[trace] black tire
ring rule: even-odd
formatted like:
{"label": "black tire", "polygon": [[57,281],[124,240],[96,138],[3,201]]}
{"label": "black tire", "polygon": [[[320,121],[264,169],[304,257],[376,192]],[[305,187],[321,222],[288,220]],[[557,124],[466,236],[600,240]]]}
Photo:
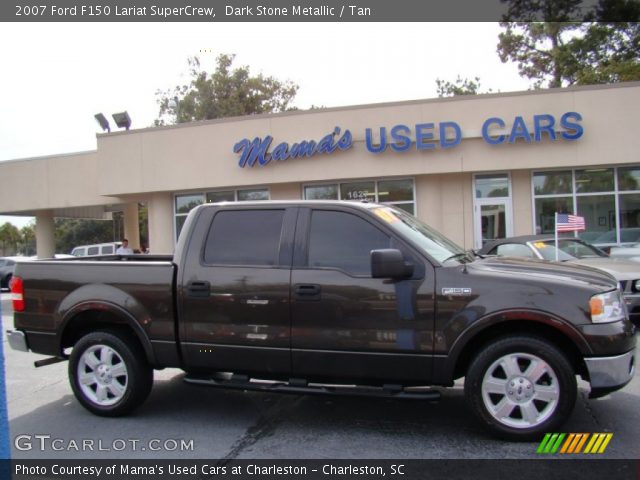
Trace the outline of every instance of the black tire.
{"label": "black tire", "polygon": [[481,350],[471,362],[466,375],[464,387],[467,401],[473,411],[483,425],[500,438],[519,441],[539,441],[542,434],[555,431],[570,415],[574,407],[577,394],[577,385],[574,370],[565,356],[556,346],[541,338],[527,335],[506,336],[496,340]]}
{"label": "black tire", "polygon": [[112,417],[126,415],[143,403],[150,393],[153,382],[153,372],[142,352],[136,339],[121,331],[98,331],[83,336],[74,346],[70,357],[68,371],[71,386],[76,397],[83,407],[96,415]]}

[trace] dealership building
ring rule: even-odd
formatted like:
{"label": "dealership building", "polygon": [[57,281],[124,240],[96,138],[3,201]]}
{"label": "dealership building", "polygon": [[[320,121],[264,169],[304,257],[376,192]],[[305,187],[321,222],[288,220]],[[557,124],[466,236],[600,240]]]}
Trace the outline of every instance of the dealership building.
{"label": "dealership building", "polygon": [[0,162],[0,215],[35,215],[38,256],[45,257],[54,254],[54,217],[107,218],[115,211],[124,211],[125,236],[138,247],[138,205],[143,202],[148,208],[150,250],[154,253],[171,253],[190,208],[205,202],[259,200],[334,199],[387,203],[409,211],[466,248],[479,248],[486,239],[539,232],[553,232],[555,212],[577,213],[585,218],[588,240],[609,243],[630,241],[635,231],[640,232],[640,131],[638,120],[640,81],[612,85],[455,97],[248,116],[96,135],[98,150]]}

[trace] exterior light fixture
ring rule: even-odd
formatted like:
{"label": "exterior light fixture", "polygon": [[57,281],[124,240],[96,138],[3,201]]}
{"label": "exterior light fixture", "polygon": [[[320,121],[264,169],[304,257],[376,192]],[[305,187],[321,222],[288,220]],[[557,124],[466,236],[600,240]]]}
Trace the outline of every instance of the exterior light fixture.
{"label": "exterior light fixture", "polygon": [[118,113],[114,113],[112,116],[116,124],[119,128],[126,128],[128,131],[131,125],[131,119],[127,111],[126,111]]}
{"label": "exterior light fixture", "polygon": [[95,118],[100,125],[103,131],[107,131],[110,132],[110,126],[108,121],[104,115],[101,113],[97,113],[99,114],[94,115]]}

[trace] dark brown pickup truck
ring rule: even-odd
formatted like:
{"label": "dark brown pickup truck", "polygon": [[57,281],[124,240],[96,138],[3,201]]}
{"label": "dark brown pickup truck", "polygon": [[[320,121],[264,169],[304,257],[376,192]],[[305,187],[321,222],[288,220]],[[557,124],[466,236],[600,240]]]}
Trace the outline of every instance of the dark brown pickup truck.
{"label": "dark brown pickup truck", "polygon": [[499,436],[512,439],[537,439],[542,432],[553,431],[571,414],[576,398],[576,374],[590,382],[592,398],[621,388],[633,378],[636,338],[615,280],[605,273],[584,267],[521,259],[475,257],[399,208],[366,203],[297,201],[214,204],[199,206],[189,214],[173,256],[117,256],[83,260],[30,262],[18,265],[12,284],[16,330],[9,332],[11,347],[54,356],[36,363],[41,365],[68,358],[71,387],[80,403],[95,414],[109,416],[124,415],[144,402],[153,384],[153,369],[177,367],[187,371],[187,380],[210,385],[274,391],[360,394],[434,399],[440,392],[424,386],[452,386],[455,380],[465,376],[465,396],[482,423]]}

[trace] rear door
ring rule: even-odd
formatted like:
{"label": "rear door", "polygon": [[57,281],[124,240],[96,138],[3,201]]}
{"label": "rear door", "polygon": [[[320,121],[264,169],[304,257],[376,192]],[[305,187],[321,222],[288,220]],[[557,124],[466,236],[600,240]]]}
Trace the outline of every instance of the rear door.
{"label": "rear door", "polygon": [[265,371],[275,375],[289,375],[291,371],[290,346],[290,317],[289,288],[292,253],[292,245],[297,209],[274,206],[263,208],[243,207],[239,204],[225,209],[204,208],[191,234],[187,258],[182,274],[180,295],[181,343],[187,368],[203,368],[247,373]]}
{"label": "rear door", "polygon": [[[292,359],[294,376],[329,379],[346,379],[379,382],[429,382],[431,375],[433,344],[434,306],[434,268],[387,228],[359,209],[332,207],[300,208],[295,244],[294,265],[292,272]],[[400,281],[372,278],[370,271],[370,250],[394,247],[401,250],[406,260],[414,263],[415,271],[412,278]]]}

